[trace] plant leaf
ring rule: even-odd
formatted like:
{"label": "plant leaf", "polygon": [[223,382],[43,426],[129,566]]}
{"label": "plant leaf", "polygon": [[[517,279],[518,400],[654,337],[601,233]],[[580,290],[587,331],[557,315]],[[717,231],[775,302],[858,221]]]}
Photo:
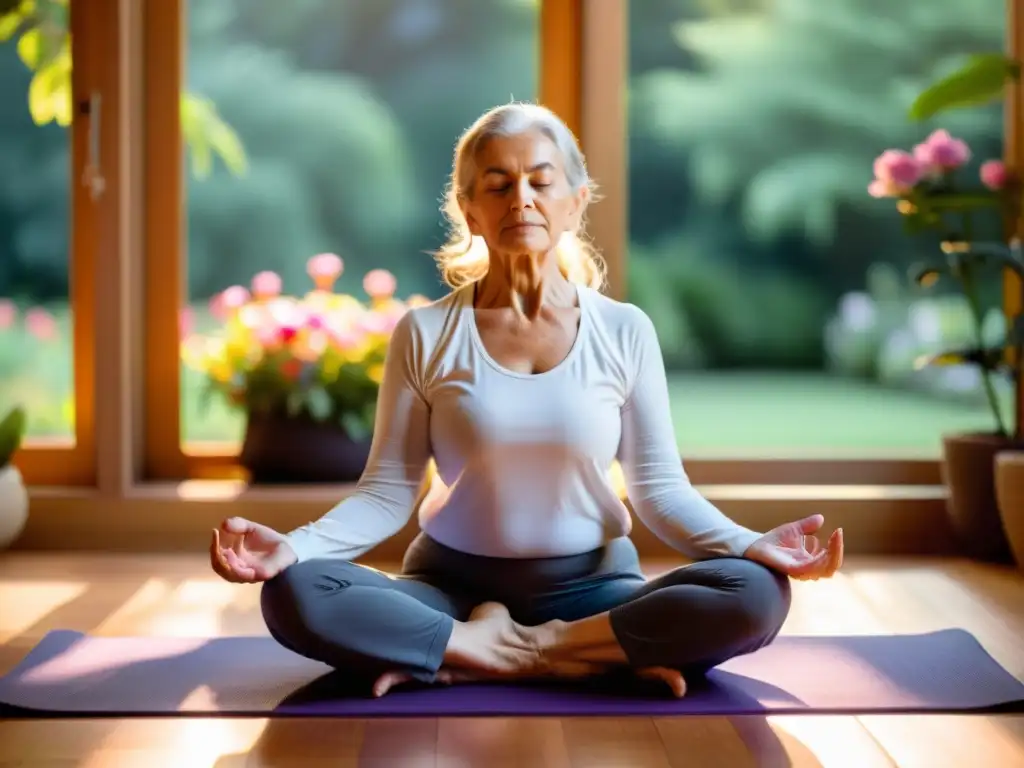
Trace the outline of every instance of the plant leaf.
{"label": "plant leaf", "polygon": [[371,433],[367,428],[364,419],[358,414],[350,412],[345,412],[341,418],[341,424],[350,439],[354,441],[361,441],[367,439]]}
{"label": "plant leaf", "polygon": [[315,386],[308,391],[307,400],[307,405],[311,416],[317,421],[326,421],[330,416],[333,409],[333,403],[331,398],[327,391],[321,386]]}
{"label": "plant leaf", "polygon": [[923,120],[945,111],[953,109],[985,105],[1003,98],[1006,84],[1020,76],[1020,63],[1002,54],[973,55],[963,67],[934,83],[917,96],[909,111],[910,119]]}
{"label": "plant leaf", "polygon": [[914,367],[919,370],[931,366],[975,365],[985,370],[992,371],[1001,367],[1004,363],[1004,351],[1002,347],[988,349],[978,348],[971,348],[960,350],[950,350],[938,353],[920,356],[915,360]]}
{"label": "plant leaf", "polygon": [[2,7],[5,0],[0,0],[0,42],[5,42],[11,39],[18,31],[22,26],[24,22],[24,17],[16,11],[5,12]]}
{"label": "plant leaf", "polygon": [[4,418],[0,425],[0,468],[6,466],[20,446],[25,434],[27,423],[26,411],[20,406],[15,406]]}
{"label": "plant leaf", "polygon": [[40,60],[42,35],[38,27],[27,30],[21,35],[16,46],[19,57],[28,68],[35,71]]}
{"label": "plant leaf", "polygon": [[305,402],[305,398],[304,393],[300,390],[294,390],[288,393],[286,401],[286,407],[288,415],[294,417],[299,415],[303,409]]}

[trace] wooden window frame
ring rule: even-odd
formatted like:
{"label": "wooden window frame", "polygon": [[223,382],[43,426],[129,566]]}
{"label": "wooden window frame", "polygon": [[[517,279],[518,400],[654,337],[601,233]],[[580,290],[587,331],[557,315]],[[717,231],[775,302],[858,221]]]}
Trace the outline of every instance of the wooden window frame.
{"label": "wooden window frame", "polygon": [[15,456],[13,462],[29,486],[93,486],[97,477],[95,400],[96,340],[94,331],[96,317],[97,243],[103,202],[102,196],[94,200],[82,183],[83,171],[89,161],[89,145],[92,116],[78,110],[77,105],[88,102],[89,94],[97,90],[97,66],[103,32],[86,12],[86,4],[73,2],[69,10],[69,24],[72,42],[72,102],[75,106],[72,122],[68,129],[71,144],[69,248],[68,259],[69,285],[69,307],[72,313],[73,398],[75,411],[73,440],[58,438],[28,438]]}
{"label": "wooden window frame", "polygon": [[[141,182],[145,220],[143,246],[145,265],[143,323],[145,337],[143,371],[144,411],[141,476],[144,481],[245,478],[235,455],[224,445],[206,443],[186,453],[180,442],[180,408],[179,315],[184,286],[180,260],[186,249],[181,217],[183,193],[183,156],[178,107],[182,87],[184,17],[181,0],[154,0],[146,5],[142,22],[145,179]],[[543,0],[540,15],[540,100],[557,111],[580,138],[592,175],[600,182],[602,199],[590,222],[590,233],[608,261],[610,295],[625,298],[628,228],[627,119],[628,41],[628,3],[618,0]],[[857,458],[799,459],[746,457],[720,459],[686,458],[685,465],[692,480],[699,485],[871,485],[933,486],[942,484],[940,459],[921,458]],[[1021,133],[1022,103],[1018,89],[1008,96],[1006,155],[1015,168],[1024,165]],[[1023,50],[1020,30],[1024,0],[1008,0],[1009,49],[1016,53]],[[1020,294],[1015,277],[1006,277],[1006,309],[1016,309]]]}

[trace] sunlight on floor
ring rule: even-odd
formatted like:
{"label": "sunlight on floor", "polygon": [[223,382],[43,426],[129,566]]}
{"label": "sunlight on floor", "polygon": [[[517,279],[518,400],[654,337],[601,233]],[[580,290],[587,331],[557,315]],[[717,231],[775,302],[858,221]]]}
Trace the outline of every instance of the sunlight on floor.
{"label": "sunlight on floor", "polygon": [[20,581],[16,583],[0,581],[0,643],[5,643],[43,621],[47,616],[84,594],[89,587],[88,583],[67,581]]}
{"label": "sunlight on floor", "polygon": [[150,579],[126,602],[104,620],[94,633],[106,635],[144,634],[185,637],[208,637],[222,634],[222,614],[229,611],[248,612],[259,603],[259,591],[247,585],[235,585],[211,577],[210,579],[190,579],[177,584],[160,579]]}
{"label": "sunlight on floor", "polygon": [[268,723],[267,719],[223,720],[203,718],[173,721],[125,721],[107,735],[89,759],[79,764],[83,768],[103,768],[135,766],[150,768],[223,768],[253,764],[245,758],[260,738]]}
{"label": "sunlight on floor", "polygon": [[[852,603],[844,597],[850,588],[845,582],[846,574],[840,573],[828,580],[793,582],[794,596],[789,616],[781,631],[786,634],[815,635],[823,636],[835,634],[852,635],[870,635],[885,631],[878,619],[869,609],[860,603]],[[799,628],[794,632],[793,627]]]}
{"label": "sunlight on floor", "polygon": [[[891,765],[872,738],[853,718],[837,716],[812,716],[790,717],[769,716],[765,719],[785,749],[790,760],[802,753],[806,753],[809,765],[819,764],[825,766],[854,766],[858,768],[887,767]],[[793,764],[804,764],[796,760]]]}
{"label": "sunlight on floor", "polygon": [[[50,683],[60,684],[70,680],[78,680],[97,673],[109,675],[118,670],[134,668],[145,662],[181,656],[198,651],[207,642],[202,638],[181,638],[176,642],[145,648],[134,642],[112,639],[101,645],[93,643],[77,643],[56,657],[40,663],[25,673],[22,679],[31,684],[45,685]],[[118,644],[123,644],[119,652]]]}

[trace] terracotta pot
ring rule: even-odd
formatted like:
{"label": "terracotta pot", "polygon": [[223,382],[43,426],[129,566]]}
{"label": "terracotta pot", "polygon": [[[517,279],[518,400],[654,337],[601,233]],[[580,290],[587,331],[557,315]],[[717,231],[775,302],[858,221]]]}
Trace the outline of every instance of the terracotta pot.
{"label": "terracotta pot", "polygon": [[1012,556],[996,499],[995,480],[995,457],[1002,451],[1023,447],[1006,438],[990,433],[948,435],[943,438],[944,458],[942,465],[943,479],[949,491],[948,512],[952,528],[959,545],[959,553],[976,559],[999,563],[1012,563]]}
{"label": "terracotta pot", "polygon": [[1024,570],[1024,451],[1015,450],[1000,452],[996,458],[996,493],[1003,526],[1013,555],[1018,567]]}
{"label": "terracotta pot", "polygon": [[250,474],[250,481],[257,484],[355,483],[364,470],[369,454],[370,440],[354,440],[338,425],[321,423],[305,418],[294,418],[282,415],[250,414],[239,459],[241,464]]}

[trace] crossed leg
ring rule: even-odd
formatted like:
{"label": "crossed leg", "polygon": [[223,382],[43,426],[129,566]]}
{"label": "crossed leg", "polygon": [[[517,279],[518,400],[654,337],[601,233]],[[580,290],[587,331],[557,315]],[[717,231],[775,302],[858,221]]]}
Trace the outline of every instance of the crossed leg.
{"label": "crossed leg", "polygon": [[269,631],[284,647],[337,668],[354,670],[378,680],[377,695],[404,680],[442,682],[477,676],[546,674],[576,676],[601,667],[626,665],[664,679],[678,696],[685,692],[685,676],[701,673],[737,655],[749,653],[771,642],[784,624],[792,600],[788,578],[750,560],[723,557],[681,567],[633,589],[617,582],[591,590],[586,602],[597,609],[591,615],[573,620],[555,618],[532,627],[515,622],[501,605],[485,604],[473,615],[475,601],[471,595],[418,578],[397,577],[345,561],[309,561],[293,566],[264,585],[260,602]]}

